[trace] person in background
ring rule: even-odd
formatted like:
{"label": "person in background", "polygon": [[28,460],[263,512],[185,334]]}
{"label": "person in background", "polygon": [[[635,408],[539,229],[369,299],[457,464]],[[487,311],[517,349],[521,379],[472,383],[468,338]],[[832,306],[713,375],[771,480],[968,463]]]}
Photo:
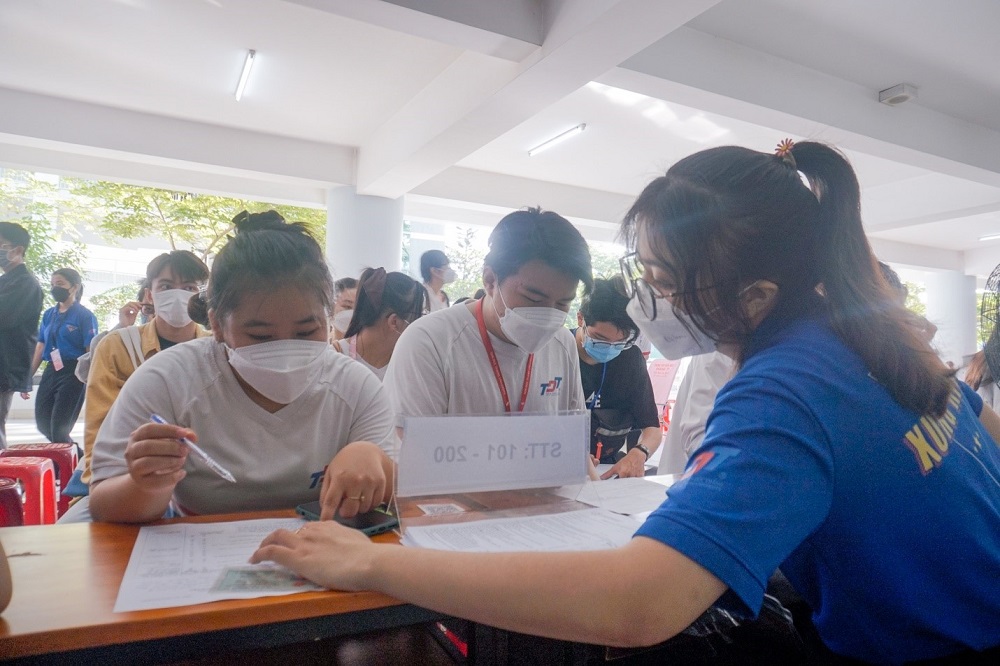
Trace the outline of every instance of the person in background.
{"label": "person in background", "polygon": [[[242,213],[234,219],[236,234],[215,257],[206,294],[213,335],[175,345],[148,358],[125,382],[98,433],[93,452],[90,509],[95,521],[146,522],[160,518],[169,510],[187,515],[287,508],[320,499],[324,520],[338,511],[347,518],[389,499],[395,475],[393,417],[380,382],[370,371],[331,349],[326,336],[334,286],[319,246],[301,223],[289,224],[275,211],[254,214]],[[236,480],[232,483],[211,470],[201,458],[189,459],[189,450],[180,438],[198,440],[204,450]],[[168,423],[149,423],[153,414]],[[159,306],[154,322],[165,315]]]}
{"label": "person in background", "polygon": [[384,377],[396,343],[407,326],[418,319],[427,309],[427,294],[421,285],[405,274],[398,272],[387,272],[382,268],[368,268],[362,273],[359,283],[353,317],[343,339],[332,343],[335,350],[348,355],[361,363],[375,374],[381,381]]}
{"label": "person in background", "polygon": [[[100,428],[125,383],[137,368],[132,355],[141,364],[158,352],[208,334],[196,324],[188,314],[189,301],[203,286],[209,275],[208,267],[189,250],[176,250],[156,256],[147,266],[146,282],[150,285],[131,309],[137,314],[143,309],[143,303],[152,303],[153,320],[134,329],[130,325],[109,336],[93,351],[86,392],[83,483],[90,484],[93,448]],[[133,348],[134,339],[139,341],[138,349]]]}
{"label": "person in background", "polygon": [[434,249],[424,252],[420,259],[420,268],[424,286],[428,295],[430,306],[430,311],[434,312],[450,306],[449,296],[442,290],[443,286],[452,282],[456,279],[456,274],[450,267],[450,261],[443,251]]}
{"label": "person in background", "polygon": [[984,349],[977,351],[973,356],[965,370],[964,381],[982,398],[984,402],[996,411],[1000,411],[1000,391],[989,361],[991,357],[995,360],[1000,359],[1000,341],[995,330],[985,344]]}
{"label": "person in background", "polygon": [[625,286],[621,275],[610,279],[597,279],[590,294],[584,297],[577,315],[578,328],[573,331],[579,356],[579,364],[586,404],[591,411],[591,454],[602,464],[611,464],[612,468],[603,473],[601,478],[644,476],[646,462],[660,445],[662,435],[651,383],[642,352],[634,345],[639,329],[625,311],[630,299],[625,294]]}
{"label": "person in background", "polygon": [[343,338],[352,318],[356,300],[358,280],[351,277],[345,277],[334,281],[334,298],[331,322],[331,342]]}
{"label": "person in background", "polygon": [[[644,189],[625,218],[623,230],[629,248],[630,316],[662,353],[691,344],[714,347],[733,358],[740,369],[718,394],[702,447],[684,474],[627,545],[615,550],[549,553],[486,553],[448,552],[376,543],[354,530],[330,523],[311,523],[298,533],[280,529],[265,539],[250,562],[274,561],[326,587],[347,590],[371,589],[428,609],[509,630],[586,643],[630,646],[653,645],[679,633],[714,603],[745,617],[759,613],[770,574],[779,567],[814,612],[812,618],[826,651],[819,664],[841,659],[890,664],[950,657],[949,663],[997,663],[1000,651],[1000,455],[1000,417],[950,371],[922,337],[915,316],[892,302],[867,240],[860,214],[860,187],[848,160],[827,145],[784,141],[773,155],[733,146],[707,149],[682,160]],[[607,576],[608,561],[627,563]]]}
{"label": "person in background", "polygon": [[679,474],[683,472],[688,462],[704,439],[707,420],[713,409],[716,396],[735,371],[733,360],[721,352],[710,352],[692,357],[678,389],[664,442],[657,474]]}
{"label": "person in background", "polygon": [[[79,302],[83,292],[82,278],[76,270],[62,267],[52,274],[50,292],[57,305],[45,311],[38,333],[38,338],[32,362],[32,376],[43,360],[48,362],[42,376],[35,402],[36,427],[51,442],[72,442],[71,433],[81,410],[84,397],[85,386],[75,375],[77,359],[88,351],[92,340],[97,334],[96,316]],[[22,392],[22,397],[27,398],[27,394]]]}
{"label": "person in background", "polygon": [[[902,307],[906,307],[906,302],[909,295],[909,291],[907,287],[901,280],[898,274],[885,262],[879,261],[878,265],[882,275],[890,287],[896,303]],[[929,343],[937,333],[937,326],[921,315],[920,319],[922,326],[922,334]]]}
{"label": "person in background", "polygon": [[581,283],[589,294],[592,282],[589,248],[579,231],[566,219],[550,211],[529,208],[506,215],[492,231],[483,270],[484,298],[419,319],[407,328],[397,344],[384,381],[400,428],[405,417],[451,414],[502,414],[506,412],[554,412],[585,409],[575,340],[565,325],[566,315]]}
{"label": "person in background", "polygon": [[41,286],[25,265],[25,254],[30,244],[30,233],[20,225],[10,222],[0,222],[0,326],[0,450],[6,449],[6,420],[11,406],[14,393],[28,394],[32,389],[32,355],[36,342],[36,335],[43,302],[43,295]]}

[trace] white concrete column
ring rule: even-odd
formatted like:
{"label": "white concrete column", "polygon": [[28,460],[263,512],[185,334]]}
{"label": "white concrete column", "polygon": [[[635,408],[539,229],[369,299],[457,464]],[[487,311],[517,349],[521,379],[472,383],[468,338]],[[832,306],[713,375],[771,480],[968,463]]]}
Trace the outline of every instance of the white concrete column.
{"label": "white concrete column", "polygon": [[945,361],[952,361],[957,368],[961,366],[963,356],[976,352],[976,313],[975,276],[969,276],[957,271],[934,271],[927,274],[925,285],[927,319],[937,326],[938,330],[932,343]]}
{"label": "white concrete column", "polygon": [[390,199],[374,196],[358,195],[353,185],[328,189],[327,196],[327,220],[326,259],[335,280],[344,277],[358,277],[364,268],[383,266],[388,272],[401,269],[401,257],[404,198]]}

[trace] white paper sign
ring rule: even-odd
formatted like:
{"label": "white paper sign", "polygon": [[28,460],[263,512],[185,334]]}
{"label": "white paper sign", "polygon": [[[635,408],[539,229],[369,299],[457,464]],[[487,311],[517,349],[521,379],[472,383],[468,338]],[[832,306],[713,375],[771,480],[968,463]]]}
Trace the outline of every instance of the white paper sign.
{"label": "white paper sign", "polygon": [[515,414],[496,416],[462,416],[410,417],[405,420],[403,440],[398,461],[398,496],[405,497],[454,493],[521,489],[558,486],[582,482],[587,476],[590,418],[588,411],[565,414]]}

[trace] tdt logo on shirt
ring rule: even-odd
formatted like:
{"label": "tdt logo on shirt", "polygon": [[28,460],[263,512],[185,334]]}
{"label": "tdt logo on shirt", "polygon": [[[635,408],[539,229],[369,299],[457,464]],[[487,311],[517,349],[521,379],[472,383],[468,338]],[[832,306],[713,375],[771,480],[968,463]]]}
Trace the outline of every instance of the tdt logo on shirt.
{"label": "tdt logo on shirt", "polygon": [[557,376],[551,380],[540,385],[541,390],[540,394],[541,396],[552,395],[558,395],[561,386],[562,378]]}
{"label": "tdt logo on shirt", "polygon": [[740,450],[734,447],[720,446],[714,446],[712,449],[698,454],[690,460],[684,473],[680,479],[670,487],[670,491],[676,491],[682,488],[692,476],[703,470],[713,470],[719,467],[723,462],[740,454]]}
{"label": "tdt logo on shirt", "polygon": [[321,483],[326,471],[327,467],[326,465],[321,471],[315,472],[310,475],[311,483],[309,487],[310,489],[314,489]]}

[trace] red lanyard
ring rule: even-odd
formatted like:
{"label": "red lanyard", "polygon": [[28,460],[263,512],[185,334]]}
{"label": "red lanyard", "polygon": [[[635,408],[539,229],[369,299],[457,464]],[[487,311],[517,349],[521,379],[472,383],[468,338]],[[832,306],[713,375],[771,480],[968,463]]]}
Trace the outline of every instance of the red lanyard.
{"label": "red lanyard", "polygon": [[[483,314],[483,299],[479,299],[476,308],[476,316],[481,337],[499,388],[506,412],[511,412],[511,404],[503,376],[492,344],[487,331]],[[533,364],[533,355],[529,353],[523,383],[518,412],[522,413],[527,399],[530,383]]]}

